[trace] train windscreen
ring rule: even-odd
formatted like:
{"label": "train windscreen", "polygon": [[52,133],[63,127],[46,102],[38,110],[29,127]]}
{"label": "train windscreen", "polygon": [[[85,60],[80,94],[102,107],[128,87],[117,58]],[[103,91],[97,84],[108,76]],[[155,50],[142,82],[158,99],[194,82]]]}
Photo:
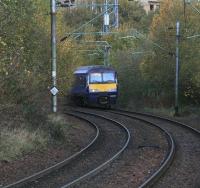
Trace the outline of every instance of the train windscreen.
{"label": "train windscreen", "polygon": [[115,73],[113,72],[106,72],[102,73],[91,73],[90,76],[90,83],[114,83],[116,82]]}

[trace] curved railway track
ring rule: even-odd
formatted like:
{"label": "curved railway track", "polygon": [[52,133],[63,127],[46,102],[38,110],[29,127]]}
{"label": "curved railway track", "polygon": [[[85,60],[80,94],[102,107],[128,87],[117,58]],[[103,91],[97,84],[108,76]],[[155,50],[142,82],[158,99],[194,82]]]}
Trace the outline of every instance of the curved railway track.
{"label": "curved railway track", "polygon": [[[152,172],[144,176],[143,179],[137,187],[143,188],[152,186],[157,188],[164,187],[181,187],[185,188],[192,187],[199,188],[200,184],[198,180],[200,176],[198,172],[200,164],[198,161],[198,157],[200,153],[200,131],[182,123],[165,118],[148,114],[144,114],[140,113],[121,110],[114,110],[106,111],[91,109],[86,109],[80,108],[83,110],[75,110],[73,112],[65,112],[88,122],[95,128],[96,134],[90,144],[80,151],[63,161],[49,168],[39,172],[31,176],[9,185],[3,187],[5,188],[14,187],[60,187],[64,188],[69,187],[89,187],[93,186],[98,187],[102,187],[103,183],[97,186],[98,181],[104,181],[103,178],[108,179],[111,173],[116,173],[116,171],[110,171],[109,173],[110,168],[104,172],[98,173],[110,165],[118,157],[123,153],[122,157],[111,166],[120,166],[118,163],[123,160],[123,156],[130,155],[126,151],[132,148],[128,149],[132,133],[129,130],[131,126],[126,127],[122,120],[124,117],[142,122],[144,126],[153,127],[156,135],[155,128],[159,130],[165,138],[167,142],[167,151],[165,151],[164,157],[160,161],[160,165],[155,168],[150,165],[147,168]],[[123,184],[115,187],[130,187],[129,185]],[[107,186],[104,182],[104,187],[113,187],[113,184]],[[177,147],[175,147],[173,136],[177,143]],[[189,180],[185,180],[186,177],[190,177]],[[133,137],[131,142],[135,142],[134,141]],[[91,179],[95,174],[95,178]],[[134,183],[130,186],[134,187]],[[192,154],[194,150],[196,153]],[[131,158],[127,158],[126,159],[131,160]],[[82,181],[86,179],[89,181]],[[80,184],[81,181],[84,184]]]}
{"label": "curved railway track", "polygon": [[[172,164],[166,173],[166,168],[161,168],[156,171],[151,178],[155,179],[158,182],[152,187],[161,188],[159,187],[182,188],[190,188],[188,187],[196,188],[200,187],[200,164],[199,160],[200,152],[200,131],[190,126],[177,121],[171,119],[153,115],[149,114],[120,110],[110,111],[116,113],[123,116],[127,116],[139,119],[146,121],[150,121],[152,123],[159,123],[160,126],[165,129],[172,134],[176,141],[177,147],[175,157],[172,162]],[[143,183],[140,187],[148,187],[154,183],[155,181],[149,184],[149,179]],[[162,176],[165,172],[166,175],[162,177]]]}
{"label": "curved railway track", "polygon": [[[160,127],[160,126],[150,122],[146,120],[146,121],[140,118],[134,118],[135,120],[139,120],[145,124],[144,127],[148,127],[156,129],[164,135],[162,139],[165,138],[167,142],[168,146],[168,150],[167,150],[165,155],[161,161],[160,159],[160,166],[158,170],[152,175],[146,179],[146,181],[139,187],[150,187],[160,176],[162,170],[162,174],[168,168],[171,163],[173,159],[175,150],[175,146],[174,141],[170,133],[168,133],[165,129]],[[107,181],[104,179],[110,179],[115,178],[116,180],[112,180],[114,181],[118,181],[117,180],[116,178],[117,177],[111,177],[110,174],[114,171],[106,173],[109,175],[97,175],[100,177],[94,178],[97,180],[91,179],[89,179],[88,182],[83,183],[82,185],[77,187],[84,187],[82,188],[89,187],[128,187],[133,186],[134,188],[134,183],[133,185],[129,185],[125,182],[121,183],[124,185],[118,185],[114,183],[113,186],[111,181]],[[127,153],[125,151],[123,155],[129,155],[128,160],[133,161],[134,159],[132,155],[135,152]],[[112,117],[112,119],[116,119],[113,115],[108,112],[103,112],[103,117]],[[96,113],[101,114],[102,117],[102,111],[97,110]],[[139,156],[135,158],[137,159],[135,160],[140,161],[139,157],[143,157],[144,156]],[[146,171],[152,170],[152,168],[146,167]],[[117,172],[121,176],[125,176],[121,172]],[[133,117],[132,116],[126,115],[128,117],[132,119],[133,119]],[[133,150],[132,146],[127,150]],[[89,114],[93,114],[94,109]],[[115,169],[114,174],[115,172],[120,169]],[[124,160],[123,158],[121,159],[120,157],[120,160]],[[130,172],[134,174],[134,171]],[[92,109],[86,109],[88,110],[86,111],[90,110]],[[116,166],[121,166],[117,164]],[[102,182],[100,184],[99,180],[100,181]],[[83,111],[80,112],[84,113]],[[158,132],[155,133],[158,134]],[[84,111],[86,110],[85,108]],[[131,127],[130,125],[129,128]],[[133,142],[135,141],[134,139]],[[155,140],[154,143],[155,145]]]}
{"label": "curved railway track", "polygon": [[122,154],[122,153],[127,147],[129,143],[130,139],[131,136],[129,131],[126,126],[119,122],[110,118],[106,117],[102,115],[100,115],[93,113],[86,112],[75,110],[74,111],[74,112],[83,113],[81,114],[89,115],[104,119],[105,120],[109,121],[122,128],[120,129],[123,130],[126,134],[126,140],[123,145],[121,149],[116,152],[113,156],[100,165],[94,169],[90,171],[78,178],[62,186],[61,188],[66,188],[75,184],[87,177],[95,175],[96,173],[101,171],[102,170],[112,162],[118,157]]}
{"label": "curved railway track", "polygon": [[2,188],[11,188],[20,187],[28,183],[36,180],[42,177],[55,171],[56,170],[61,168],[67,164],[72,160],[74,159],[83,153],[87,150],[95,143],[99,136],[99,130],[98,126],[94,123],[86,119],[71,113],[67,113],[66,111],[66,114],[73,116],[84,121],[88,122],[90,126],[92,126],[95,130],[96,133],[90,143],[79,151],[75,153],[69,157],[62,161],[50,167],[38,172],[33,174],[33,175],[26,177],[20,180],[15,182],[8,185],[2,186]]}
{"label": "curved railway track", "polygon": [[[95,124],[91,122],[94,122],[85,117],[77,114],[79,112],[75,112],[71,113],[67,112],[66,113],[77,117],[85,120],[91,123],[95,128],[97,133],[95,137],[90,144],[79,152],[70,157],[62,162],[42,171],[39,172],[29,177],[23,179],[10,185],[4,186],[4,188],[13,187],[69,187],[83,179],[89,176],[93,175],[103,169],[108,165],[123,152],[126,148],[129,142],[130,138],[130,134],[128,130],[124,125],[114,120],[101,116],[96,115],[91,113],[90,116],[95,116],[105,123],[105,121],[109,122],[110,126],[106,126],[100,128]],[[94,163],[94,161],[90,161],[91,155],[95,155],[97,159]],[[85,169],[79,173],[78,172],[81,168]],[[109,134],[111,129],[112,129],[113,134]],[[108,129],[106,134],[105,127]],[[114,142],[111,142],[113,138]],[[114,145],[116,141],[116,146]],[[78,167],[76,171],[76,166]]]}
{"label": "curved railway track", "polygon": [[160,177],[164,174],[171,164],[174,158],[175,152],[175,142],[172,136],[167,130],[163,128],[159,125],[146,120],[138,117],[129,115],[124,113],[114,112],[114,113],[125,116],[135,119],[156,127],[162,131],[166,134],[167,142],[168,140],[169,148],[167,154],[165,157],[165,158],[156,172],[154,173],[142,183],[143,184],[138,187],[140,188],[144,188],[152,186]]}

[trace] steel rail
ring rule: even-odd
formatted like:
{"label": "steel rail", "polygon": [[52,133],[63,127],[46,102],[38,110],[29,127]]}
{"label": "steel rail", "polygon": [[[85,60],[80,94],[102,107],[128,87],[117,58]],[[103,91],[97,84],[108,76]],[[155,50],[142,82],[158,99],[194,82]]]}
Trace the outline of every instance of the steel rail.
{"label": "steel rail", "polygon": [[33,174],[34,175],[29,176],[11,184],[1,187],[3,188],[13,188],[21,186],[31,182],[44,176],[51,173],[56,170],[63,167],[64,166],[72,160],[79,156],[80,155],[88,149],[95,143],[99,136],[99,130],[98,126],[94,123],[85,118],[82,117],[73,113],[67,112],[64,113],[67,114],[71,116],[73,116],[84,121],[88,122],[90,126],[92,126],[95,130],[96,133],[94,137],[90,143],[79,151],[75,153],[69,157],[62,161],[54,165],[43,170]]}
{"label": "steel rail", "polygon": [[198,135],[200,134],[200,131],[188,125],[172,119],[166,117],[158,116],[160,115],[155,115],[147,113],[136,112],[132,111],[123,110],[119,109],[114,109],[117,111],[128,113],[139,115],[149,117],[156,118],[162,120],[169,121],[167,122],[173,123],[178,126],[183,127],[189,130]]}
{"label": "steel rail", "polygon": [[174,159],[176,146],[175,148],[175,142],[171,134],[166,130],[158,125],[154,123],[138,117],[131,115],[126,114],[131,112],[127,111],[119,110],[120,111],[119,113],[117,109],[116,111],[109,111],[116,114],[125,116],[130,118],[135,119],[150,125],[156,127],[162,131],[165,135],[167,139],[169,147],[168,151],[158,170],[154,173],[138,187],[140,188],[144,188],[152,186],[166,171],[169,168],[173,161]]}
{"label": "steel rail", "polygon": [[[114,111],[119,112],[121,112],[126,113],[138,115],[140,116],[152,118],[162,120],[167,122],[172,123],[177,126],[184,128],[194,133],[195,134],[199,135],[198,136],[200,135],[200,131],[190,126],[175,120],[173,120],[169,118],[164,117],[151,114],[138,112],[129,111],[125,110],[117,109]],[[159,177],[163,174],[165,173],[161,171],[160,174],[159,176],[159,172],[157,176],[155,173],[155,176],[156,180],[159,180]],[[149,187],[147,183],[147,186],[143,186],[145,187]],[[153,183],[157,182],[155,181],[153,182],[151,183]]]}
{"label": "steel rail", "polygon": [[110,159],[103,163],[99,166],[92,170],[80,177],[70,182],[65,185],[64,185],[60,188],[67,188],[77,183],[82,180],[99,172],[105,168],[108,165],[112,162],[118,157],[119,157],[122,152],[126,149],[130,141],[130,137],[131,137],[130,133],[126,126],[119,122],[110,118],[105,117],[105,116],[93,113],[85,112],[78,110],[74,110],[72,111],[80,113],[97,117],[101,118],[116,124],[116,125],[120,127],[125,131],[127,135],[127,139],[123,147],[113,156]]}

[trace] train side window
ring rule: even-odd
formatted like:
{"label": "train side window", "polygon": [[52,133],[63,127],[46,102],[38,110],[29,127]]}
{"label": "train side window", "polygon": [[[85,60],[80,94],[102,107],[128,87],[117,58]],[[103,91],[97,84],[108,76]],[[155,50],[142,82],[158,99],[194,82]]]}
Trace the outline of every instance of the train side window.
{"label": "train side window", "polygon": [[86,86],[86,76],[84,75],[76,75],[75,78],[75,85],[81,86],[84,87]]}

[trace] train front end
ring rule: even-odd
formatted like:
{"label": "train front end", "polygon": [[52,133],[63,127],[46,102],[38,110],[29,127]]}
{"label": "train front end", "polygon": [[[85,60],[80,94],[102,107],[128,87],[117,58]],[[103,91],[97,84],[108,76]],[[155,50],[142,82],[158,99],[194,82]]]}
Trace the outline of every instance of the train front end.
{"label": "train front end", "polygon": [[84,67],[79,67],[74,73],[75,77],[75,81],[71,91],[71,95],[74,102],[79,105],[84,106],[89,106],[94,105],[106,107],[110,107],[111,105],[116,104],[118,94],[117,75],[116,71],[113,69],[109,67],[101,66],[82,66]]}
{"label": "train front end", "polygon": [[105,106],[109,106],[108,107],[113,104],[116,104],[118,94],[117,83],[117,75],[115,71],[110,69],[106,69],[104,70],[97,70],[89,73],[88,76],[88,100],[90,103],[97,104]]}

